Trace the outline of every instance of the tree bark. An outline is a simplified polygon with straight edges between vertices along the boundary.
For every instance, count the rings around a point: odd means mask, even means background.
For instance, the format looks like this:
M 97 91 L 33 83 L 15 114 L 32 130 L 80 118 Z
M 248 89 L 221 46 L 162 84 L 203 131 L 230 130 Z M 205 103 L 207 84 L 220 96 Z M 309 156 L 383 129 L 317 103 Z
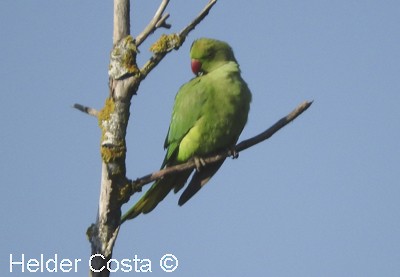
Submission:
M 114 108 L 103 112 L 109 113 L 105 124 L 99 119 L 103 134 L 101 144 L 101 148 L 121 148 L 122 153 L 111 160 L 105 160 L 104 157 L 102 162 L 101 185 L 98 213 L 96 223 L 90 227 L 88 232 L 91 245 L 91 261 L 90 276 L 103 277 L 108 277 L 110 273 L 107 267 L 107 262 L 111 259 L 113 247 L 118 234 L 120 224 L 121 212 L 120 189 L 124 184 L 126 170 L 125 169 L 125 155 L 126 153 L 125 140 L 126 131 L 129 118 L 130 99 L 132 94 L 131 87 L 126 85 L 127 79 L 117 80 L 110 78 L 109 83 L 110 95 L 108 100 Z M 130 4 L 129 0 L 114 0 L 114 21 L 113 44 L 115 45 L 121 40 L 130 34 Z

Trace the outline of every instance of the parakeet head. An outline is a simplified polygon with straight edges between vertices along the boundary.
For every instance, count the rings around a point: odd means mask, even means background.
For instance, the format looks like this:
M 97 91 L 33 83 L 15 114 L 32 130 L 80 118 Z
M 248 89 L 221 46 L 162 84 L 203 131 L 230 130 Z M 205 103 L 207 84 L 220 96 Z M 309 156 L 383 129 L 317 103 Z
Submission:
M 197 75 L 206 74 L 226 63 L 232 61 L 236 62 L 233 52 L 230 46 L 225 42 L 217 40 L 206 38 L 201 38 L 194 41 L 191 47 L 190 53 L 191 61 L 191 65 L 193 73 Z

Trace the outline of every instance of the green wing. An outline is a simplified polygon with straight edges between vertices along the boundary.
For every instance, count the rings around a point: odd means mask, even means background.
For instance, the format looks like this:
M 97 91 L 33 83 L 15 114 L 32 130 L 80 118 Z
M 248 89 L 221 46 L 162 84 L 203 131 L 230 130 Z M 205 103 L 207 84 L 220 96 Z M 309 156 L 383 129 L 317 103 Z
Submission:
M 201 83 L 201 76 L 193 79 L 181 87 L 176 96 L 169 128 L 164 147 L 168 149 L 161 168 L 179 163 L 186 162 L 181 160 L 176 160 L 181 141 L 196 124 L 196 123 L 202 115 L 202 109 L 207 98 L 205 88 Z M 128 219 L 132 219 L 141 213 L 148 213 L 154 209 L 160 201 L 162 201 L 169 192 L 173 189 L 177 192 L 181 189 L 191 174 L 192 169 L 178 174 L 168 176 L 155 182 L 147 192 L 143 196 L 122 218 L 122 222 Z
M 165 140 L 164 147 L 167 151 L 162 167 L 179 163 L 185 162 L 185 160 L 176 160 L 177 155 L 181 141 L 196 124 L 197 121 L 201 118 L 204 105 L 207 99 L 205 87 L 202 83 L 202 77 L 198 77 L 193 79 L 181 87 L 176 96 L 168 132 Z

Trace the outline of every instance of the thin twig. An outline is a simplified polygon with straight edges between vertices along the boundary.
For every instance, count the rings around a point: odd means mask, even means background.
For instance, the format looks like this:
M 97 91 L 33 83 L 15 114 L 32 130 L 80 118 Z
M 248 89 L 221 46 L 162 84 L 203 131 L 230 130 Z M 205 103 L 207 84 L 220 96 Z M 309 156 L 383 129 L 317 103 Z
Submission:
M 96 117 L 98 117 L 99 111 L 93 108 L 81 105 L 82 104 L 74 104 L 73 107 L 74 108 L 89 115 Z
M 302 103 L 286 116 L 277 121 L 277 122 L 268 129 L 265 131 L 256 136 L 249 139 L 243 141 L 236 145 L 235 149 L 237 153 L 238 152 L 245 150 L 269 138 L 279 130 L 292 121 L 311 106 L 313 102 L 313 101 L 307 102 L 309 101 L 306 101 Z
M 148 36 L 154 32 L 157 28 L 162 27 L 168 28 L 169 25 L 165 23 L 165 20 L 169 17 L 169 13 L 163 16 L 163 13 L 169 3 L 169 0 L 163 0 L 160 5 L 151 21 L 150 22 L 141 33 L 135 38 L 136 46 L 139 46 Z
M 243 141 L 238 144 L 234 147 L 234 152 L 228 149 L 220 152 L 211 156 L 206 157 L 203 159 L 206 164 L 214 163 L 219 161 L 229 156 L 233 156 L 240 152 L 245 150 L 269 138 L 278 131 L 296 118 L 310 107 L 313 102 L 305 101 L 298 106 L 290 113 L 286 116 L 282 118 L 269 128 L 263 132 L 249 139 Z M 184 171 L 190 169 L 194 169 L 196 166 L 194 160 L 189 160 L 188 162 L 174 166 L 168 167 L 132 181 L 132 193 L 140 191 L 144 185 L 148 184 L 167 175 L 173 174 Z
M 181 43 L 183 43 L 184 39 L 187 37 L 188 33 L 194 29 L 208 14 L 213 5 L 216 4 L 217 0 L 210 0 L 209 2 L 195 19 L 186 27 L 179 33 L 179 35 L 182 41 Z
M 190 31 L 192 31 L 208 14 L 211 9 L 217 2 L 217 0 L 210 0 L 208 3 L 194 20 L 178 34 L 179 38 L 179 43 L 173 48 L 167 50 L 169 51 L 164 52 L 160 52 L 151 57 L 149 61 L 142 67 L 140 71 L 141 75 L 141 79 L 145 79 L 152 69 L 157 66 L 157 65 L 167 54 L 173 50 L 178 50 L 183 44 L 186 38 Z
M 157 28 L 161 28 L 162 27 L 168 29 L 172 28 L 171 27 L 171 24 L 166 23 L 166 20 L 169 18 L 170 14 L 166 13 L 168 14 L 163 15 L 163 16 L 157 23 L 155 27 Z

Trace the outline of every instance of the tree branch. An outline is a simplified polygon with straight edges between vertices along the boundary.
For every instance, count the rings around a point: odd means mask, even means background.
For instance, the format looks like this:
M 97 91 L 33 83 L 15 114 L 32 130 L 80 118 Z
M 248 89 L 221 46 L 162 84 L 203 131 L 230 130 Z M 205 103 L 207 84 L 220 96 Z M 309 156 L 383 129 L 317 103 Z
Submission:
M 212 155 L 203 158 L 205 164 L 215 163 L 229 156 L 236 156 L 240 152 L 245 150 L 269 138 L 285 126 L 296 118 L 305 111 L 311 106 L 313 102 L 309 102 L 305 101 L 298 106 L 290 113 L 286 116 L 282 118 L 269 128 L 263 132 L 249 139 L 243 141 L 236 145 L 232 151 L 228 149 Z M 132 194 L 135 192 L 141 191 L 143 186 L 147 184 L 151 183 L 158 179 L 162 178 L 167 175 L 175 174 L 189 169 L 194 169 L 196 166 L 193 159 L 185 163 L 165 168 L 137 179 L 131 182 L 132 188 Z
M 101 143 L 102 166 L 99 204 L 96 222 L 89 227 L 87 233 L 88 238 L 91 244 L 91 254 L 100 256 L 92 256 L 89 273 L 93 277 L 107 277 L 111 274 L 107 267 L 107 263 L 111 258 L 114 245 L 120 228 L 121 204 L 119 197 L 121 184 L 125 178 L 125 156 L 126 150 L 125 143 L 125 139 L 127 124 L 129 118 L 130 96 L 130 87 L 125 87 L 125 80 L 115 80 L 110 78 L 109 86 L 110 92 L 110 96 L 106 101 L 104 108 L 98 114 L 99 121 L 102 132 Z M 114 18 L 113 41 L 114 45 L 130 34 L 130 4 L 129 0 L 114 0 Z
M 141 79 L 144 79 L 151 71 L 167 54 L 173 50 L 178 50 L 183 44 L 186 38 L 190 31 L 194 30 L 197 25 L 206 17 L 211 9 L 217 2 L 217 0 L 210 0 L 208 3 L 194 20 L 186 27 L 180 32 L 176 34 L 178 38 L 175 42 L 174 46 L 169 48 L 164 51 L 158 52 L 154 54 L 146 64 L 142 67 L 140 71 L 141 75 Z
M 130 34 L 130 1 L 128 0 L 114 0 L 114 13 L 113 17 L 114 21 L 113 22 L 114 26 L 113 31 L 113 41 L 114 45 L 116 43 L 123 38 Z
M 98 117 L 99 113 L 99 111 L 93 108 L 79 104 L 75 103 L 77 104 L 72 105 L 74 106 L 72 107 L 82 112 L 95 117 Z
M 277 122 L 265 131 L 256 136 L 249 139 L 243 141 L 236 145 L 235 149 L 237 153 L 238 152 L 245 150 L 269 138 L 282 128 L 295 119 L 312 105 L 313 101 L 307 102 L 309 101 L 305 101 L 298 106 L 290 113 L 286 116 L 277 121 Z
M 158 28 L 161 27 L 170 28 L 170 25 L 166 24 L 166 20 L 169 16 L 169 14 L 163 15 L 163 13 L 169 3 L 169 0 L 163 0 L 160 5 L 155 14 L 153 18 L 150 22 L 140 34 L 136 37 L 135 42 L 135 43 L 137 47 L 151 34 Z
M 212 7 L 216 4 L 217 0 L 210 0 L 208 4 L 207 4 L 196 18 L 186 27 L 179 33 L 180 38 L 183 39 L 182 44 L 184 41 L 184 40 L 190 32 L 207 16 Z

